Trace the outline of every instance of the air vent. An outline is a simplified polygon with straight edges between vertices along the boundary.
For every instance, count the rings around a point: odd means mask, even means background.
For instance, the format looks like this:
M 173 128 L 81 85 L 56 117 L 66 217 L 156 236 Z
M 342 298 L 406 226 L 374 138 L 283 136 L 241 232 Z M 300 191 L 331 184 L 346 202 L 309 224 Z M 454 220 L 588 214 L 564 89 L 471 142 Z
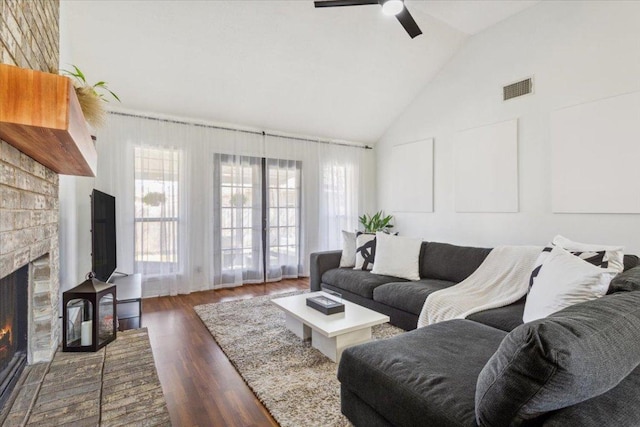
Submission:
M 503 87 L 503 101 L 529 94 L 533 92 L 533 82 L 531 77 L 526 79 Z

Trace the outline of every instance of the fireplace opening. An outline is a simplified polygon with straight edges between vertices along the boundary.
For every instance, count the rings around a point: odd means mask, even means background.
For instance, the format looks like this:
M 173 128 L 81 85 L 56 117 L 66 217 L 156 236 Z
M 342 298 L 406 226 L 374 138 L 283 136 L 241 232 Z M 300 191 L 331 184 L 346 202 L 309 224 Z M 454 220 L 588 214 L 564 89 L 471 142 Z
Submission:
M 28 307 L 28 266 L 25 266 L 0 280 L 0 408 L 2 408 L 9 397 L 27 361 Z

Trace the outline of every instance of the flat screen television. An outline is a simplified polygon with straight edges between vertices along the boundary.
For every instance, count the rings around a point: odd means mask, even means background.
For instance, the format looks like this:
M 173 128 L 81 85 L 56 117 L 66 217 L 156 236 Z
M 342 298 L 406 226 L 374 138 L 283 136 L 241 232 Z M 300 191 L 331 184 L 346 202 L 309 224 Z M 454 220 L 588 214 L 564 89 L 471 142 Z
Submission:
M 92 271 L 97 279 L 101 281 L 107 282 L 115 271 L 117 266 L 116 245 L 116 218 L 115 197 L 94 189 L 91 198 L 92 263 Z

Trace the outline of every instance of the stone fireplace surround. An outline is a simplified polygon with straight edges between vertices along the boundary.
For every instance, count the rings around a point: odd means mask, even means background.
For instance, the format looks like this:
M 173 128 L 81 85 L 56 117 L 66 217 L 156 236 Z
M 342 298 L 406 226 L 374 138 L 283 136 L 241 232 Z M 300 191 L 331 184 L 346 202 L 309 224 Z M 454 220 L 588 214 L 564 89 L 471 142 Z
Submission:
M 0 277 L 7 276 L 25 265 L 29 265 L 28 296 L 29 305 L 28 326 L 28 349 L 27 360 L 29 364 L 47 361 L 51 359 L 60 341 L 59 302 L 59 259 L 58 226 L 59 207 L 58 196 L 58 175 L 17 150 L 5 142 L 0 140 Z
M 60 341 L 61 325 L 59 318 L 59 235 L 58 228 L 59 208 L 58 193 L 59 189 L 58 175 L 0 139 L 0 277 L 4 277 L 25 265 L 29 265 L 29 312 L 28 329 L 29 340 L 28 351 L 28 364 L 50 361 Z M 0 0 L 0 63 L 42 71 L 57 70 L 60 62 L 59 0 Z M 44 364 L 34 365 L 34 371 L 43 371 Z

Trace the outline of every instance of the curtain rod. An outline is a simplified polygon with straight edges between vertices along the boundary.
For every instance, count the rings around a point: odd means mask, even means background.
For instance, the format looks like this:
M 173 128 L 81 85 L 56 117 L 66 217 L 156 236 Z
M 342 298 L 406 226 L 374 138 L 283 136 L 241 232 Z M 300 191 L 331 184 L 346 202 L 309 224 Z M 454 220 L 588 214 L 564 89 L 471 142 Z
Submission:
M 171 119 L 160 118 L 151 116 L 113 111 L 109 111 L 108 114 L 130 117 L 139 118 L 156 121 L 164 122 L 187 125 L 198 127 L 226 130 L 258 135 L 269 136 L 291 139 L 295 140 L 333 145 L 343 146 L 355 148 L 359 148 L 369 150 L 374 148 L 367 145 L 359 145 L 337 142 L 328 140 L 314 139 L 275 134 L 263 131 L 255 131 L 235 128 L 222 126 L 197 123 Z

